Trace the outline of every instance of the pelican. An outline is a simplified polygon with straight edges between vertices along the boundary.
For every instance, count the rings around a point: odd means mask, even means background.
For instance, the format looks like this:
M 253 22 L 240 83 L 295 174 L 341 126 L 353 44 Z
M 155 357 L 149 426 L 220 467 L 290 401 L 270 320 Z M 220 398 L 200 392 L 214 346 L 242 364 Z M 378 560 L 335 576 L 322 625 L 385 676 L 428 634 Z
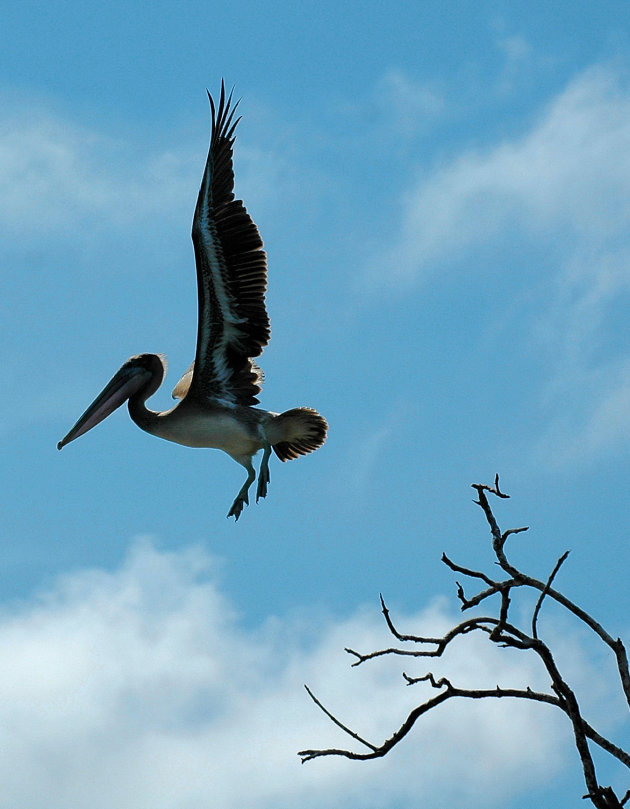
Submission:
M 282 462 L 314 451 L 324 443 L 328 427 L 326 420 L 313 408 L 298 407 L 279 414 L 256 407 L 264 376 L 255 361 L 270 339 L 270 326 L 265 304 L 267 261 L 259 231 L 241 201 L 234 198 L 233 146 L 238 118 L 234 118 L 237 102 L 232 105 L 232 91 L 227 98 L 223 81 L 218 108 L 208 91 L 212 118 L 211 140 L 193 219 L 192 236 L 196 264 L 198 299 L 198 323 L 195 359 L 174 388 L 172 396 L 179 402 L 166 412 L 154 412 L 144 403 L 159 389 L 167 369 L 164 355 L 145 353 L 129 358 L 57 446 L 61 450 L 66 444 L 83 435 L 127 401 L 131 418 L 141 429 L 155 436 L 187 446 L 221 449 L 245 468 L 248 474 L 227 515 L 239 519 L 256 475 L 251 459 L 262 449 L 255 501 L 266 496 L 269 482 L 269 460 L 272 449 Z

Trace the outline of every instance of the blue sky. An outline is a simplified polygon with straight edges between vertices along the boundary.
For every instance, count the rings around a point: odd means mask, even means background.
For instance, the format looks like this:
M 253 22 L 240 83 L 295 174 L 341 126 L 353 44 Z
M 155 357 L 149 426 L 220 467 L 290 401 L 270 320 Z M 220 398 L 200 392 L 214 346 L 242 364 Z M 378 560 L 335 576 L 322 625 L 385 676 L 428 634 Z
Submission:
M 512 545 L 513 561 L 544 579 L 565 548 L 573 550 L 557 584 L 618 636 L 628 634 L 627 470 L 630 459 L 630 235 L 630 21 L 625 3 L 337 3 L 85 4 L 12 4 L 0 29 L 0 249 L 3 270 L 0 429 L 4 463 L 0 626 L 0 685 L 1 783 L 13 809 L 75 807 L 135 809 L 333 807 L 408 809 L 423 795 L 427 806 L 572 807 L 584 791 L 562 718 L 529 706 L 455 705 L 431 716 L 389 758 L 375 764 L 320 760 L 300 767 L 295 751 L 342 741 L 301 690 L 304 681 L 361 733 L 384 740 L 422 695 L 403 686 L 396 660 L 351 670 L 343 648 L 389 646 L 377 603 L 381 591 L 407 631 L 436 633 L 458 619 L 453 578 L 439 560 L 443 551 L 466 566 L 492 565 L 486 528 L 469 486 L 499 474 L 512 499 L 496 507 L 504 527 L 531 525 Z M 216 94 L 222 77 L 242 100 L 236 146 L 236 190 L 257 222 L 268 252 L 272 339 L 260 362 L 267 376 L 261 405 L 277 412 L 300 404 L 316 407 L 331 423 L 326 447 L 299 462 L 272 463 L 269 496 L 234 523 L 224 518 L 244 475 L 226 455 L 160 442 L 135 428 L 124 409 L 59 454 L 55 445 L 125 358 L 147 350 L 168 354 L 170 373 L 151 405 L 170 407 L 170 390 L 195 353 L 196 297 L 190 225 L 209 138 L 207 88 Z M 607 657 L 551 609 L 544 630 L 558 645 L 591 716 L 620 743 L 629 739 Z M 464 683 L 546 683 L 533 663 L 482 646 L 461 648 L 439 669 Z M 628 780 L 613 768 L 606 776 L 624 792 Z

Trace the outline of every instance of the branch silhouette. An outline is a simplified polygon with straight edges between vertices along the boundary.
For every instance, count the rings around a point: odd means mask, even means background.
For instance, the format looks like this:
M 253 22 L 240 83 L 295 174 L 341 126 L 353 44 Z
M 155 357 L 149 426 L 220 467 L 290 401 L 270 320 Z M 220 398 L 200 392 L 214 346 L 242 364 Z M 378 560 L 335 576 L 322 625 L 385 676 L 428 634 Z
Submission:
M 531 651 L 537 655 L 550 679 L 549 692 L 510 688 L 472 689 L 458 687 L 445 677 L 436 678 L 431 671 L 417 678 L 402 673 L 408 687 L 424 681 L 438 692 L 413 709 L 390 737 L 380 744 L 375 744 L 361 737 L 329 711 L 306 685 L 306 690 L 313 701 L 338 727 L 364 747 L 364 751 L 334 748 L 301 750 L 298 754 L 304 762 L 324 756 L 340 756 L 357 760 L 367 760 L 383 757 L 407 735 L 421 717 L 450 699 L 520 699 L 546 703 L 563 712 L 570 721 L 587 791 L 583 797 L 599 809 L 621 809 L 630 799 L 630 790 L 620 798 L 611 787 L 599 784 L 589 743 L 594 744 L 630 769 L 630 754 L 615 744 L 590 725 L 583 716 L 577 697 L 559 669 L 551 649 L 540 637 L 538 627 L 541 611 L 546 599 L 552 599 L 595 633 L 613 652 L 623 693 L 630 707 L 630 675 L 626 650 L 620 638 L 615 639 L 588 613 L 552 586 L 569 553 L 565 552 L 558 559 L 545 582 L 522 572 L 509 561 L 506 552 L 507 541 L 511 536 L 529 530 L 525 527 L 501 530 L 489 503 L 489 496 L 504 499 L 510 498 L 500 489 L 498 474 L 493 485 L 473 484 L 478 499 L 474 502 L 482 509 L 489 527 L 497 565 L 508 577 L 498 580 L 480 571 L 460 566 L 443 554 L 442 561 L 453 571 L 485 586 L 468 598 L 461 583 L 457 581 L 457 594 L 462 612 L 479 606 L 492 596 L 499 595 L 498 616 L 478 616 L 462 621 L 440 637 L 427 637 L 399 632 L 381 594 L 380 599 L 382 612 L 389 631 L 396 641 L 417 644 L 415 649 L 392 647 L 363 653 L 350 648 L 344 650 L 354 659 L 351 665 L 355 667 L 380 657 L 392 655 L 417 658 L 440 658 L 450 644 L 473 632 L 481 632 L 499 646 Z M 539 593 L 527 632 L 510 621 L 511 592 L 517 588 L 528 588 Z

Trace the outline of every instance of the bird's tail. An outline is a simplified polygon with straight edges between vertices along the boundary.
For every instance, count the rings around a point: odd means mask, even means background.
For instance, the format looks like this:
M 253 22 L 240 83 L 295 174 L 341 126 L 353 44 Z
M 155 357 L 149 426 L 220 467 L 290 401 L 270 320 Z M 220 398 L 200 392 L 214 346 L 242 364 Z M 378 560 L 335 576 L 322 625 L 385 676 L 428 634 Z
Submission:
M 311 452 L 322 446 L 326 438 L 328 427 L 326 420 L 315 410 L 307 407 L 299 407 L 287 411 L 275 417 L 271 423 L 266 426 L 266 433 L 276 455 L 282 461 L 290 460 Z

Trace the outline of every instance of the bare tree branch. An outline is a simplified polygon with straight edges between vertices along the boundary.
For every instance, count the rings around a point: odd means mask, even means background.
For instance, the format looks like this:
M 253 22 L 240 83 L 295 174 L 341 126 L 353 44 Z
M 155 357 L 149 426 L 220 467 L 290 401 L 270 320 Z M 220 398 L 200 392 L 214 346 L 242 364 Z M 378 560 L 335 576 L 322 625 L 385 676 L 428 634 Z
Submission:
M 332 755 L 363 760 L 381 757 L 402 740 L 421 717 L 447 700 L 455 698 L 475 699 L 504 698 L 524 699 L 544 703 L 562 711 L 570 721 L 588 792 L 585 796 L 598 809 L 621 809 L 630 799 L 630 789 L 620 800 L 611 788 L 599 785 L 588 741 L 595 744 L 630 769 L 630 755 L 598 732 L 584 719 L 575 693 L 559 670 L 551 650 L 539 637 L 538 625 L 544 598 L 551 598 L 592 630 L 614 652 L 623 691 L 630 706 L 630 676 L 626 651 L 621 639 L 614 640 L 595 619 L 551 586 L 568 555 L 568 550 L 560 556 L 546 582 L 524 574 L 509 562 L 505 550 L 506 541 L 512 535 L 529 530 L 525 527 L 501 531 L 488 500 L 488 494 L 504 499 L 510 497 L 499 489 L 498 474 L 493 485 L 473 484 L 478 496 L 477 503 L 483 511 L 491 532 L 492 542 L 498 565 L 509 577 L 499 582 L 483 573 L 457 564 L 443 554 L 442 561 L 454 572 L 484 583 L 487 587 L 470 598 L 465 596 L 463 586 L 457 581 L 457 595 L 463 611 L 477 606 L 491 596 L 499 594 L 499 617 L 480 616 L 463 621 L 438 638 L 401 633 L 395 626 L 382 595 L 380 599 L 382 612 L 389 631 L 398 641 L 415 644 L 415 648 L 389 648 L 363 653 L 346 648 L 346 652 L 355 658 L 352 667 L 385 655 L 421 658 L 440 658 L 449 645 L 462 636 L 478 631 L 486 635 L 489 640 L 501 646 L 532 651 L 542 663 L 550 679 L 550 693 L 497 686 L 491 689 L 465 689 L 457 687 L 445 676 L 435 677 L 432 671 L 415 678 L 403 672 L 403 678 L 408 686 L 426 683 L 439 692 L 413 709 L 394 733 L 379 746 L 366 741 L 329 712 L 307 687 L 308 693 L 321 710 L 343 731 L 368 748 L 369 752 L 361 753 L 333 748 L 304 750 L 299 753 L 303 762 L 319 757 Z M 511 591 L 529 587 L 539 593 L 532 616 L 529 634 L 510 621 Z
M 487 627 L 485 631 L 490 633 L 498 623 L 496 619 L 488 617 L 471 618 L 459 624 L 451 630 L 442 638 L 427 638 L 417 637 L 416 642 L 422 644 L 434 644 L 436 649 L 406 649 L 388 648 L 363 654 L 349 648 L 344 648 L 347 653 L 358 659 L 351 665 L 355 667 L 368 660 L 387 655 L 393 655 L 415 657 L 440 657 L 450 642 L 460 635 L 464 635 L 478 629 L 482 629 L 484 624 L 489 624 L 492 628 Z M 403 636 L 407 639 L 411 636 Z
M 354 753 L 333 748 L 314 750 L 305 750 L 298 753 L 304 762 L 314 758 L 332 755 L 342 755 L 348 758 L 366 760 L 383 756 L 409 732 L 417 720 L 425 713 L 448 699 L 455 698 L 481 699 L 494 698 L 510 698 L 525 699 L 544 703 L 561 708 L 562 703 L 558 696 L 534 691 L 529 688 L 523 689 L 510 689 L 498 687 L 491 689 L 464 689 L 454 687 L 446 677 L 437 679 L 430 672 L 423 676 L 414 678 L 402 673 L 408 685 L 429 681 L 433 688 L 445 688 L 439 699 L 433 698 L 414 709 L 396 732 L 380 746 L 376 746 L 359 737 L 350 730 L 327 710 L 308 688 L 306 689 L 313 700 L 332 721 L 347 733 L 371 749 L 372 753 Z M 586 722 L 583 722 L 584 734 L 630 769 L 630 755 L 603 737 Z M 628 800 L 630 793 L 624 800 Z
M 419 636 L 401 634 L 395 627 L 390 617 L 390 612 L 386 605 L 382 594 L 379 594 L 382 612 L 388 627 L 392 635 L 397 639 L 401 641 L 408 641 L 422 643 L 440 643 L 440 639 L 430 638 L 426 638 Z
M 558 560 L 537 602 L 532 619 L 532 635 L 534 638 L 538 638 L 537 631 L 537 619 L 545 596 L 549 591 L 551 585 L 561 566 L 569 555 L 570 551 L 567 550 Z
M 625 648 L 620 638 L 614 640 L 595 619 L 561 593 L 538 580 L 523 573 L 509 563 L 503 551 L 504 543 L 510 533 L 517 533 L 528 529 L 513 529 L 502 534 L 490 507 L 485 492 L 491 492 L 501 497 L 506 497 L 490 487 L 479 484 L 473 484 L 479 495 L 477 503 L 483 510 L 490 528 L 493 539 L 493 545 L 500 567 L 518 582 L 519 586 L 526 586 L 543 591 L 573 614 L 594 631 L 613 651 L 615 655 L 622 685 L 628 703 L 630 707 L 630 669 Z
M 308 686 L 304 685 L 305 689 L 311 698 L 320 709 L 339 727 L 346 733 L 373 751 L 377 749 L 374 745 L 360 737 L 357 733 L 351 730 L 341 722 L 329 711 L 323 705 L 315 696 Z

